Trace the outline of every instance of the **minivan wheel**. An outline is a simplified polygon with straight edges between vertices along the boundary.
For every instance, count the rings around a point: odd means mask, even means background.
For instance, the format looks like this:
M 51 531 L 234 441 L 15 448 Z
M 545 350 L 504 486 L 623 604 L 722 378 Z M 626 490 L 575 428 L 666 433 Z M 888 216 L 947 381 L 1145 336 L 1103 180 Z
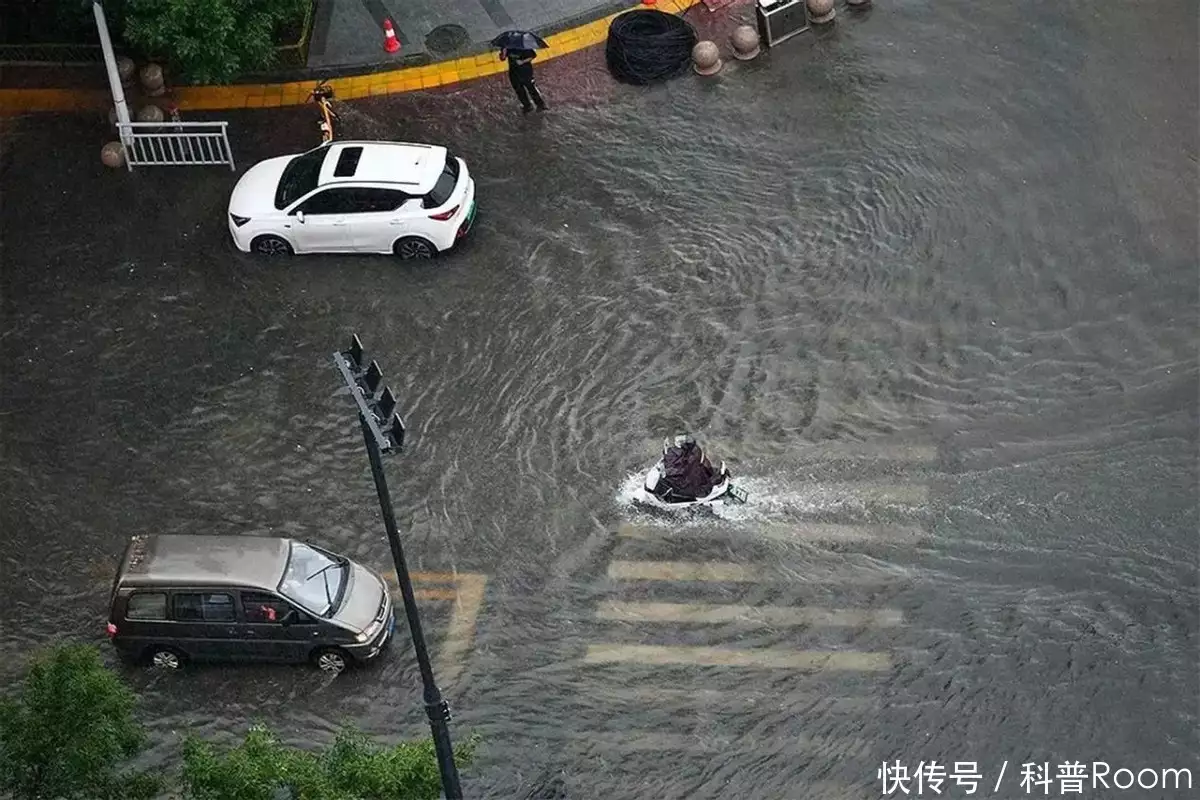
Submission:
M 153 668 L 172 671 L 180 669 L 183 665 L 183 658 L 178 652 L 170 648 L 162 647 L 153 647 L 149 652 L 149 663 Z
M 293 255 L 293 249 L 289 243 L 284 239 L 280 237 L 272 235 L 263 235 L 255 238 L 251 244 L 251 249 L 256 255 L 263 256 L 272 256 L 276 257 Z
M 315 655 L 314 660 L 315 665 L 322 671 L 326 673 L 335 675 L 344 671 L 348 665 L 348 658 L 345 652 L 337 648 L 329 648 L 318 651 Z
M 421 259 L 426 260 L 434 258 L 437 254 L 437 249 L 431 242 L 419 237 L 407 237 L 399 240 L 394 244 L 393 252 L 403 260 Z

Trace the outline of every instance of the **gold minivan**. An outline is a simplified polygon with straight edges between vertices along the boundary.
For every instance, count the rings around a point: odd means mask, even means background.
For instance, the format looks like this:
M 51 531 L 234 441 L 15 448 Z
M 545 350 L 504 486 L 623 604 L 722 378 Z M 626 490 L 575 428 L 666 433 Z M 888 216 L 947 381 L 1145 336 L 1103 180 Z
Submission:
M 113 585 L 107 633 L 114 647 L 125 657 L 163 669 L 178 669 L 187 662 L 311 662 L 324 671 L 337 674 L 352 663 L 374 660 L 390 641 L 396 624 L 389 590 L 381 576 L 347 558 L 308 543 L 285 538 L 227 535 L 149 535 L 131 537 Z

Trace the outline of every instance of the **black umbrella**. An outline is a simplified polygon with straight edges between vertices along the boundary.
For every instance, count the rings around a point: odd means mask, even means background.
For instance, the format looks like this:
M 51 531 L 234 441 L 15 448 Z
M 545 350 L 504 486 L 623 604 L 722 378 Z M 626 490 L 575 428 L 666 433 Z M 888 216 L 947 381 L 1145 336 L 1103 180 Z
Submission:
M 543 39 L 528 31 L 509 30 L 500 34 L 492 40 L 491 44 L 495 47 L 508 50 L 532 50 L 549 47 Z

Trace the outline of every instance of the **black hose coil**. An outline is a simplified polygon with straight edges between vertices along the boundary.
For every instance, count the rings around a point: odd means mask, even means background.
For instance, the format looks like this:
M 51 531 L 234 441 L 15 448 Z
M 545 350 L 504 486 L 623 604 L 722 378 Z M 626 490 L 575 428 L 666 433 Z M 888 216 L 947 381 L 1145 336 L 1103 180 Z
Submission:
M 692 50 L 699 40 L 695 29 L 683 18 L 655 10 L 635 10 L 618 15 L 610 25 L 606 46 L 606 59 L 609 70 L 618 81 L 642 85 L 675 77 L 686 71 L 690 63 Z

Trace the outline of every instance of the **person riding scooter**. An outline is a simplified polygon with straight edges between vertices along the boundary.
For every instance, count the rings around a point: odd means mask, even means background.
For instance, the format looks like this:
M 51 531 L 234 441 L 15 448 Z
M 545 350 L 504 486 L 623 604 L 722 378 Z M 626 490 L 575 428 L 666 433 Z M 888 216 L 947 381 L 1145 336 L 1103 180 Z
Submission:
M 663 481 L 676 495 L 693 499 L 705 497 L 722 481 L 723 477 L 719 471 L 713 467 L 695 440 L 690 435 L 684 434 L 675 437 L 673 444 L 664 446 L 663 457 Z

